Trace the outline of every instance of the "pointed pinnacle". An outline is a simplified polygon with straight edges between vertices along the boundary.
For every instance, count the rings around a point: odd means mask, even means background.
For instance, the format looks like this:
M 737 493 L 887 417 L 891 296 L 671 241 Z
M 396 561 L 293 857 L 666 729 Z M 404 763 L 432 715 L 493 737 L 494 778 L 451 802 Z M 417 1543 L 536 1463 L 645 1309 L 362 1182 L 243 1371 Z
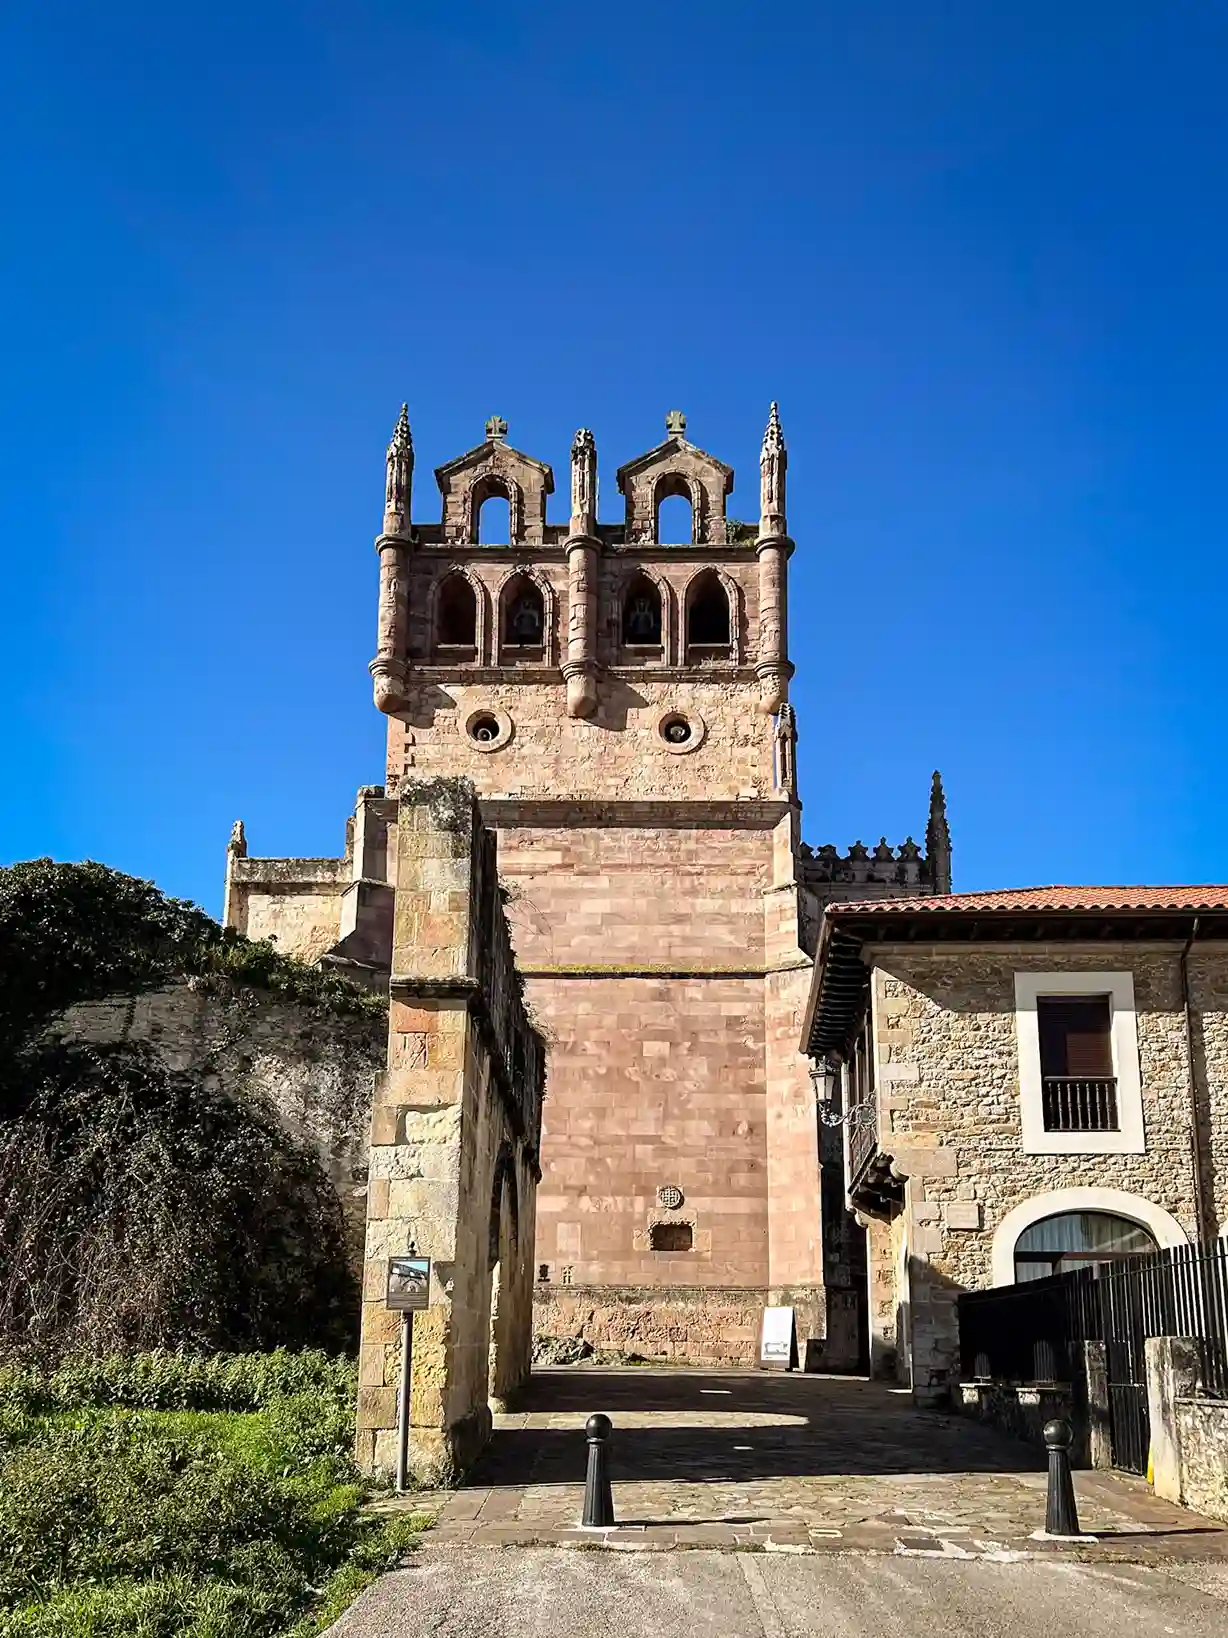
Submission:
M 391 441 L 394 446 L 405 448 L 412 447 L 412 439 L 407 410 L 407 403 L 402 403 Z
M 769 418 L 763 441 L 764 450 L 784 449 L 784 440 L 777 404 L 774 400 L 771 404 Z

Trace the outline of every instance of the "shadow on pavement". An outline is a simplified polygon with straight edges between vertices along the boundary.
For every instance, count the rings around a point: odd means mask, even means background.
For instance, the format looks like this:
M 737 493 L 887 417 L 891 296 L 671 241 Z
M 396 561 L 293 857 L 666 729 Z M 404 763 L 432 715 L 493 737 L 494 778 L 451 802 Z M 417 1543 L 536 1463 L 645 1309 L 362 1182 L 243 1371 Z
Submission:
M 582 1420 L 597 1410 L 610 1415 L 615 1429 L 610 1448 L 612 1478 L 618 1481 L 747 1482 L 764 1478 L 1042 1472 L 1044 1454 L 956 1416 L 916 1410 L 909 1399 L 865 1380 L 799 1375 L 579 1369 L 537 1372 L 515 1401 L 511 1419 L 521 1425 L 497 1428 L 485 1453 L 465 1481 L 468 1486 L 577 1484 L 583 1482 L 586 1458 Z

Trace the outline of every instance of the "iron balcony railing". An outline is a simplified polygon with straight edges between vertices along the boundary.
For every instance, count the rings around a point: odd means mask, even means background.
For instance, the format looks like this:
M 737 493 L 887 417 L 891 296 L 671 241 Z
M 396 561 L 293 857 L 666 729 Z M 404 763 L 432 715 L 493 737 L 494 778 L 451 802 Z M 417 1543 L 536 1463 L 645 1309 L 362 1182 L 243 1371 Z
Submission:
M 1084 1078 L 1046 1076 L 1043 1080 L 1043 1107 L 1044 1129 L 1050 1132 L 1111 1132 L 1119 1130 L 1117 1087 L 1115 1078 L 1088 1079 Z
M 849 1128 L 849 1161 L 850 1183 L 856 1182 L 878 1148 L 878 1136 L 876 1100 L 873 1091 L 861 1102 L 851 1102 Z

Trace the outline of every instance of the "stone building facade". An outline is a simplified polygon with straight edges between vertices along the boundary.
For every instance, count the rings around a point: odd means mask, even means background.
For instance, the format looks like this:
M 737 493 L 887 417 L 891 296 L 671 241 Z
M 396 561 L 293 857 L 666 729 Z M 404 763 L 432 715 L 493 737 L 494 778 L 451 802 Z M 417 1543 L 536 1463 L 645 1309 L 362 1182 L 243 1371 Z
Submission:
M 670 413 L 663 442 L 618 469 L 623 519 L 598 519 L 596 442 L 582 429 L 571 447 L 568 521 L 549 521 L 552 468 L 508 444 L 506 422 L 492 417 L 482 443 L 437 469 L 440 521 L 411 522 L 413 443 L 404 411 L 387 450 L 374 699 L 389 720 L 385 785 L 363 788 L 341 860 L 256 859 L 235 840 L 228 861 L 226 920 L 254 936 L 275 935 L 283 947 L 387 981 L 398 881 L 391 835 L 402 782 L 461 775 L 475 786 L 483 823 L 494 830 L 518 962 L 530 1007 L 549 1043 L 534 1279 L 539 1331 L 656 1357 L 751 1363 L 764 1303 L 792 1304 L 802 1358 L 836 1367 L 858 1362 L 861 1237 L 844 1208 L 838 1148 L 823 1143 L 799 1029 L 822 904 L 842 897 L 909 896 L 950 890 L 950 846 L 937 779 L 925 845 L 809 849 L 801 840 L 787 625 L 786 447 L 775 405 L 760 450 L 760 521 L 743 526 L 725 515 L 733 470 L 687 439 L 685 416 Z M 691 513 L 683 539 L 662 539 L 662 502 L 680 497 Z M 504 539 L 486 542 L 490 502 L 502 508 Z
M 832 1095 L 845 1103 L 848 1200 L 868 1229 L 872 1361 L 884 1375 L 893 1371 L 924 1400 L 943 1396 L 959 1360 L 955 1299 L 962 1291 L 1004 1284 L 1078 1262 L 1214 1237 L 1228 1222 L 1228 888 L 1172 888 L 1059 888 L 830 905 L 824 920 L 804 1032 L 807 1050 L 840 1079 Z M 1071 1039 L 1081 1062 L 1054 1062 Z

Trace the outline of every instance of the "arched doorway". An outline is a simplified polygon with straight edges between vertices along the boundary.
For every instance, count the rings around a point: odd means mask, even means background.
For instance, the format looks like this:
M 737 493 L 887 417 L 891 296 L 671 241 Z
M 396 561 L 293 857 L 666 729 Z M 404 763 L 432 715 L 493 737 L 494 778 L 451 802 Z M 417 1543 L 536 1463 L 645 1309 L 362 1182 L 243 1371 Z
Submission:
M 1105 1211 L 1078 1211 L 1061 1213 L 1040 1219 L 1022 1232 L 1016 1242 L 1014 1252 L 1014 1277 L 1017 1284 L 1088 1266 L 1094 1267 L 1157 1251 L 1157 1241 L 1147 1229 L 1135 1221 Z
M 487 1397 L 492 1413 L 505 1410 L 507 1396 L 522 1377 L 515 1344 L 516 1275 L 519 1252 L 519 1206 L 515 1167 L 511 1146 L 504 1142 L 497 1157 L 493 1179 L 489 1226 L 488 1261 L 490 1276 L 490 1311 L 487 1368 Z

